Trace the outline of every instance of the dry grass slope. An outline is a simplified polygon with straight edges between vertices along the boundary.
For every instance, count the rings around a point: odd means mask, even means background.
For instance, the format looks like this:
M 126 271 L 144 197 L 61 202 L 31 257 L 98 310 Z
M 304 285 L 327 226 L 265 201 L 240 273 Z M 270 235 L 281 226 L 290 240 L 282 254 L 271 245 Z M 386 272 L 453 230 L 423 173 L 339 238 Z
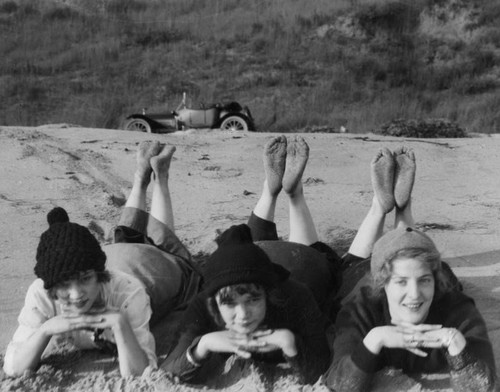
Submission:
M 497 110 L 500 103 L 500 0 L 494 0 L 356 0 L 327 1 L 289 0 L 216 0 L 208 2 L 203 0 L 103 0 L 92 2 L 80 0 L 0 0 L 0 51 L 4 60 L 0 63 L 0 125 L 35 125 L 66 122 L 94 127 L 118 128 L 125 116 L 146 107 L 153 111 L 174 109 L 184 91 L 194 101 L 206 103 L 223 100 L 235 100 L 250 106 L 260 131 L 282 132 L 311 128 L 337 131 L 342 125 L 352 132 L 366 132 L 396 118 L 411 119 L 443 118 L 456 122 L 468 132 L 500 132 L 500 116 Z

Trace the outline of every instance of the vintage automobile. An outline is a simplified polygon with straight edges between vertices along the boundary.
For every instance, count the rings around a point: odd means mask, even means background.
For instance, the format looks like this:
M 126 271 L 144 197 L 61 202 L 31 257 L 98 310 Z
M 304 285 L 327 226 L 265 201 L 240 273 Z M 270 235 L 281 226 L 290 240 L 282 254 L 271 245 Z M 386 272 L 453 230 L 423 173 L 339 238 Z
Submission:
M 242 107 L 238 102 L 220 103 L 208 105 L 202 105 L 198 108 L 188 108 L 186 104 L 186 94 L 184 93 L 183 98 L 176 110 L 165 113 L 148 113 L 144 108 L 141 114 L 133 114 L 128 116 L 124 127 L 126 130 L 139 131 L 153 133 L 165 133 L 194 128 L 219 128 L 223 130 L 240 131 L 255 131 L 254 122 L 252 116 L 248 107 Z

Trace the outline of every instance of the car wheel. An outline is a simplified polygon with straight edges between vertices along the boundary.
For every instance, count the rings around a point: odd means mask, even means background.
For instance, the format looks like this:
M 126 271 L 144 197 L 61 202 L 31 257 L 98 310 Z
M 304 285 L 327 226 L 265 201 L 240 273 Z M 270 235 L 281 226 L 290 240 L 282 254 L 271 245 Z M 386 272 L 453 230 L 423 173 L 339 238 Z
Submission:
M 247 122 L 242 116 L 238 115 L 230 115 L 224 119 L 221 124 L 220 127 L 221 130 L 240 131 L 248 131 L 249 127 L 249 125 Z
M 152 129 L 149 123 L 143 119 L 139 119 L 135 118 L 136 119 L 132 119 L 126 124 L 125 129 L 131 131 L 137 131 L 149 133 L 152 133 Z

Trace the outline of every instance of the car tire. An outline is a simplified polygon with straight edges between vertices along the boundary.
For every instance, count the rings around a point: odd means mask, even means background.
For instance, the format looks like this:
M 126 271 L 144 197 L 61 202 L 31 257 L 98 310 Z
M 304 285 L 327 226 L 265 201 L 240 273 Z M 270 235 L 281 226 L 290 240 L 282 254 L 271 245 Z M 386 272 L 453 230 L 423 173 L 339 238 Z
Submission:
M 129 131 L 137 131 L 149 133 L 152 133 L 152 129 L 149 123 L 146 121 L 142 119 L 135 118 L 128 121 L 125 126 L 125 129 Z
M 249 129 L 249 125 L 246 119 L 242 116 L 237 114 L 232 114 L 234 115 L 229 115 L 223 119 L 220 125 L 220 129 L 222 130 L 237 131 L 248 131 Z

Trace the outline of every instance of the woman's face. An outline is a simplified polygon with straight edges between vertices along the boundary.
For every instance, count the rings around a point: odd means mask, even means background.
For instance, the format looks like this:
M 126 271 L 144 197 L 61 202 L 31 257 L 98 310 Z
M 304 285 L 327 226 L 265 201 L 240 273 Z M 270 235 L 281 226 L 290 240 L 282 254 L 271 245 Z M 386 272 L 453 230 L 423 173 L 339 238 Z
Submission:
M 99 295 L 99 284 L 95 270 L 90 270 L 80 274 L 79 278 L 65 281 L 55 286 L 55 292 L 57 300 L 61 305 L 63 313 L 72 314 L 82 314 L 89 311 Z
M 234 293 L 230 300 L 222 302 L 219 295 L 215 296 L 219 311 L 227 329 L 240 334 L 249 334 L 255 331 L 264 320 L 266 312 L 266 294 L 264 289 L 260 289 L 254 294 L 242 294 Z
M 396 321 L 414 324 L 419 324 L 424 322 L 427 316 L 434 296 L 435 286 L 434 276 L 428 263 L 412 258 L 401 258 L 392 261 L 392 273 L 389 281 L 385 286 L 385 291 L 387 296 L 391 318 Z

